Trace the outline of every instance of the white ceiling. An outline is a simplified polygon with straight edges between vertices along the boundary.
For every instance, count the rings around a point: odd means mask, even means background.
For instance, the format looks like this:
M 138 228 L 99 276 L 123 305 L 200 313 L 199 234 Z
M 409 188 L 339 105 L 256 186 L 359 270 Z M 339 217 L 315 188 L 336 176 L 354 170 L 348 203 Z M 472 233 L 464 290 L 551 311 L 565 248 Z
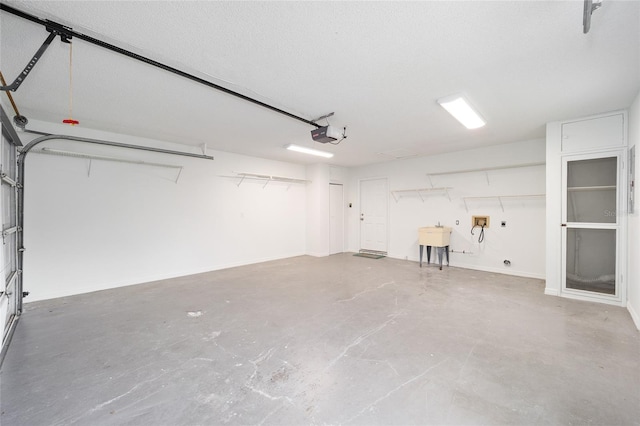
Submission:
M 291 2 L 2 1 L 7 4 L 42 18 L 55 20 L 82 32 L 155 59 L 311 120 L 333 111 L 331 125 L 347 126 L 348 139 L 336 146 L 317 144 L 310 139 L 311 126 L 80 40 L 73 43 L 73 116 L 85 127 L 193 145 L 205 144 L 214 149 L 300 163 L 324 162 L 352 167 L 391 159 L 380 152 L 426 155 L 545 137 L 544 123 L 629 107 L 640 88 L 640 1 L 606 1 L 593 15 L 590 33 L 582 34 L 583 0 L 567 1 Z M 14 96 L 22 114 L 31 119 L 59 122 L 68 117 L 69 81 L 69 47 L 57 38 Z M 0 68 L 10 84 L 48 35 L 43 27 L 2 11 Z M 463 91 L 489 123 L 484 128 L 468 131 L 436 103 L 437 98 Z M 282 149 L 288 142 L 333 151 L 336 157 L 324 161 Z M 4 93 L 1 102 L 13 116 Z

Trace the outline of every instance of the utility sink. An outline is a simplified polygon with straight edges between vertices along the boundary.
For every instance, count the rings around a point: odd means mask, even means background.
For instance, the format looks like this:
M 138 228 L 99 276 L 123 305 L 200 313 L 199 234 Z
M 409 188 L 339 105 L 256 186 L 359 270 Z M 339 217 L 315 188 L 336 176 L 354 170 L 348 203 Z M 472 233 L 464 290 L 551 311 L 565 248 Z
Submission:
M 452 227 L 423 227 L 419 228 L 419 245 L 423 246 L 426 245 L 426 246 L 441 247 L 448 246 L 450 242 L 450 236 L 452 231 Z

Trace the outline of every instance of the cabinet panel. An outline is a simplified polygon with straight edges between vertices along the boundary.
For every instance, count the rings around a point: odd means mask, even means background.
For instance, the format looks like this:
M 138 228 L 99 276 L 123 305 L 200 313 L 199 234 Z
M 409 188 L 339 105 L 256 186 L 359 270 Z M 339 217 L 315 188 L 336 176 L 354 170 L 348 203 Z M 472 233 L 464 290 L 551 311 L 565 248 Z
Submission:
M 624 117 L 622 113 L 618 113 L 613 115 L 566 123 L 562 124 L 562 133 L 561 148 L 562 152 L 577 152 L 596 149 L 615 147 L 621 147 L 625 145 L 624 134 Z

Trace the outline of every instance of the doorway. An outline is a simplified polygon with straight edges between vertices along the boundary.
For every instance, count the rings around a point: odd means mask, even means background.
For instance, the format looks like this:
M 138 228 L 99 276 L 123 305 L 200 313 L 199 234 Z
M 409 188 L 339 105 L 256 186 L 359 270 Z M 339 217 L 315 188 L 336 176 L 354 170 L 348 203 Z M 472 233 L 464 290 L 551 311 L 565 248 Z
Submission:
M 375 179 L 360 180 L 360 251 L 378 252 L 386 255 L 388 248 L 388 183 L 387 178 L 379 178 Z

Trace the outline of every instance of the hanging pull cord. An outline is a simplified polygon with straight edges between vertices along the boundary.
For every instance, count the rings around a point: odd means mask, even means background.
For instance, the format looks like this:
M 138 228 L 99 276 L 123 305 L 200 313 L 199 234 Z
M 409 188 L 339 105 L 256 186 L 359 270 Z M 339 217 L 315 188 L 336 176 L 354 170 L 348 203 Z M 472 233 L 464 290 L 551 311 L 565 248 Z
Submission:
M 480 227 L 481 229 L 481 231 L 478 238 L 478 243 L 482 243 L 484 240 L 484 235 L 485 237 L 484 231 L 485 225 L 480 226 L 478 225 L 474 225 L 471 230 L 471 235 L 476 235 L 474 234 L 474 230 L 476 227 Z
M 69 118 L 63 120 L 63 123 L 68 124 L 72 126 L 78 125 L 80 121 L 72 119 L 73 101 L 73 71 L 72 73 L 73 67 L 73 43 L 69 41 Z
M 72 118 L 73 100 L 73 43 L 69 43 L 69 118 Z

